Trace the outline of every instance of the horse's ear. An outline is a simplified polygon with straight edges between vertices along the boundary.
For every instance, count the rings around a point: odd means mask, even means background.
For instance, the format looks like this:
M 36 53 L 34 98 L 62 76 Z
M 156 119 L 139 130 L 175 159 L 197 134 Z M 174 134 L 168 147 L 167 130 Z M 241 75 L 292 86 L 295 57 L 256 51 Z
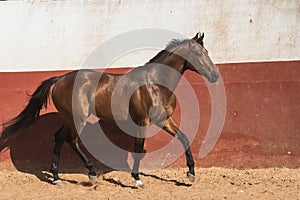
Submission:
M 204 33 L 202 33 L 200 37 L 201 39 L 202 41 L 204 37 Z
M 196 40 L 199 41 L 203 41 L 204 35 L 204 33 L 200 34 L 200 37 Z
M 203 45 L 203 43 L 204 33 L 203 33 L 201 34 L 200 35 L 200 36 L 197 40 L 198 43 L 202 45 Z
M 196 34 L 193 39 L 194 40 L 196 40 L 196 42 L 199 38 L 199 32 L 197 33 Z

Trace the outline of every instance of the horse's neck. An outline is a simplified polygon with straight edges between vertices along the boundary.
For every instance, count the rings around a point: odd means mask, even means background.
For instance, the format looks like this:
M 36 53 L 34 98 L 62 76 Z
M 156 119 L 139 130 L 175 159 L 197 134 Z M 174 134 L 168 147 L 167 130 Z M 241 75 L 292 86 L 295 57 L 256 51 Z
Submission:
M 186 56 L 183 56 L 185 51 L 184 48 L 178 48 L 172 51 L 164 50 L 158 53 L 155 57 L 150 60 L 147 64 L 155 63 L 167 66 L 177 71 L 182 74 L 184 73 L 184 64 L 185 60 L 186 59 L 182 58 Z
M 175 54 L 170 55 L 164 59 L 159 60 L 159 62 L 155 63 L 150 63 L 153 65 L 151 70 L 152 72 L 148 75 L 152 76 L 151 79 L 157 83 L 169 87 L 169 89 L 174 90 L 178 84 L 185 70 L 184 66 L 185 60 L 181 57 Z

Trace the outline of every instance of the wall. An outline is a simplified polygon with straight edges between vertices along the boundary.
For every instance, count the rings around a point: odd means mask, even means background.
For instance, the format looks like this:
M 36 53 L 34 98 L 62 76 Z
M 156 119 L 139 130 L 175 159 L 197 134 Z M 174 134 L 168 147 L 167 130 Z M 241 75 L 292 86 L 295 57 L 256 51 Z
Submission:
M 195 160 L 196 166 L 207 167 L 215 166 L 237 168 L 286 167 L 300 167 L 300 137 L 299 132 L 300 106 L 299 101 L 300 95 L 299 91 L 300 83 L 300 61 L 290 61 L 288 62 L 269 62 L 222 64 L 218 65 L 224 81 L 227 101 L 225 122 L 221 136 L 217 144 L 205 158 L 200 158 L 199 153 L 203 139 L 207 132 L 211 116 L 211 101 L 206 84 L 200 76 L 192 72 L 186 72 L 185 76 L 196 93 L 200 111 L 200 123 L 191 145 Z M 0 168 L 12 169 L 16 168 L 22 171 L 37 169 L 48 170 L 52 154 L 53 143 L 52 139 L 54 134 L 63 123 L 52 103 L 47 110 L 42 110 L 40 119 L 30 127 L 21 131 L 10 146 L 10 150 L 0 154 Z M 1 120 L 3 122 L 17 115 L 26 103 L 28 98 L 27 93 L 31 94 L 36 88 L 38 83 L 51 76 L 62 75 L 66 71 L 54 71 L 50 72 L 36 72 L 0 73 L 0 97 L 0 106 Z M 100 124 L 106 135 L 115 144 L 121 148 L 132 151 L 134 142 L 132 138 L 113 125 L 100 121 Z M 104 140 L 96 130 L 97 123 L 93 122 L 88 124 L 86 129 L 94 133 L 92 144 L 97 146 L 110 160 L 122 161 L 123 167 L 130 161 L 132 155 L 107 151 L 103 142 Z M 182 148 L 179 142 L 175 143 L 171 150 L 152 158 L 150 153 L 143 158 L 142 167 L 147 168 L 168 166 L 166 161 L 172 160 Z M 61 161 L 63 171 L 70 169 L 75 171 L 84 166 L 68 145 L 64 145 Z M 145 146 L 148 153 L 154 152 L 170 143 L 172 138 L 162 130 L 159 133 L 147 139 Z M 189 113 L 183 115 L 179 104 L 173 117 L 177 123 L 184 121 L 193 124 L 194 120 Z M 172 166 L 185 166 L 185 157 L 184 155 L 172 162 Z M 180 81 L 177 91 L 184 94 L 187 85 Z M 123 73 L 129 70 L 128 68 L 109 70 L 116 73 Z M 189 136 L 193 135 L 193 130 L 185 129 L 185 133 Z M 104 165 L 98 163 L 99 170 Z M 189 97 L 185 97 L 188 102 Z M 192 107 L 187 109 L 196 109 Z
M 0 24 L 2 28 L 0 35 L 0 123 L 4 122 L 18 114 L 28 100 L 27 93 L 32 93 L 40 82 L 51 76 L 63 74 L 70 70 L 80 68 L 89 56 L 99 45 L 115 36 L 130 30 L 150 27 L 168 29 L 190 37 L 200 30 L 205 32 L 205 44 L 213 60 L 217 63 L 225 85 L 227 104 L 226 119 L 220 140 L 210 154 L 202 160 L 198 154 L 211 117 L 210 100 L 207 88 L 202 79 L 194 73 L 188 72 L 185 76 L 196 92 L 201 112 L 200 124 L 191 147 L 195 157 L 196 165 L 203 167 L 217 166 L 239 168 L 278 167 L 300 167 L 299 127 L 300 107 L 298 102 L 300 81 L 299 42 L 300 35 L 299 28 L 300 4 L 296 1 L 237 1 L 233 3 L 225 1 L 145 1 L 98 1 L 94 2 L 76 1 L 40 1 L 30 2 L 12 1 L 0 2 Z M 22 131 L 12 144 L 9 151 L 0 154 L 0 168 L 10 169 L 15 168 L 25 172 L 32 168 L 48 170 L 52 152 L 52 136 L 62 122 L 52 104 L 47 111 L 43 111 L 40 120 L 30 128 Z M 121 73 L 130 70 L 124 67 L 137 66 L 146 62 L 157 53 L 157 50 L 138 50 L 130 53 L 113 63 L 110 72 Z M 110 138 L 120 145 L 126 141 L 124 149 L 132 149 L 132 139 L 111 125 L 100 122 Z M 76 170 L 76 166 L 83 166 L 79 160 L 67 146 L 63 148 L 62 163 L 64 170 Z M 150 152 L 167 143 L 172 139 L 162 132 L 146 141 L 146 150 Z M 166 158 L 163 154 L 161 158 L 144 157 L 144 166 L 150 161 L 161 164 Z M 182 155 L 172 166 L 185 166 L 185 160 Z M 175 119 L 180 122 L 180 107 L 175 112 Z M 125 164 L 129 155 L 120 155 Z M 162 48 L 171 39 L 162 42 Z M 179 90 L 186 87 L 180 82 Z
M 300 12 L 299 2 L 295 0 L 271 1 L 267 0 L 253 1 L 243 0 L 232 2 L 214 0 L 206 1 L 176 1 L 168 0 L 164 1 L 156 0 L 140 1 L 136 0 L 114 1 L 12 1 L 0 2 L 0 22 L 1 26 L 0 39 L 0 71 L 36 71 L 70 69 L 80 68 L 86 59 L 97 46 L 107 40 L 126 31 L 150 27 L 167 29 L 178 32 L 188 37 L 192 37 L 198 31 L 206 32 L 205 44 L 215 62 L 222 63 L 291 60 L 299 59 L 300 32 L 299 28 Z M 157 52 L 144 53 L 137 53 L 132 57 L 124 60 L 120 63 L 116 63 L 117 66 L 136 66 L 144 63 Z M 164 45 L 173 38 L 169 38 L 161 45 Z

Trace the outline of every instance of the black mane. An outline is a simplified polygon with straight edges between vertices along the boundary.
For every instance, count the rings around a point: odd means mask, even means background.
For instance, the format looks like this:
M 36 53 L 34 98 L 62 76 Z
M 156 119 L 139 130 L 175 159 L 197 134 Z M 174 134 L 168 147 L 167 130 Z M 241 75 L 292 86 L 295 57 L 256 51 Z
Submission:
M 167 45 L 164 50 L 160 51 L 156 56 L 152 58 L 149 62 L 150 63 L 154 62 L 160 58 L 160 57 L 165 56 L 168 54 L 174 49 L 184 43 L 190 41 L 190 39 L 186 39 L 182 40 L 178 39 L 174 39 L 170 41 Z
M 166 50 L 170 51 L 175 48 L 186 42 L 190 41 L 190 39 L 186 39 L 182 40 L 178 39 L 174 39 L 170 41 L 167 45 L 165 49 Z
M 178 39 L 174 39 L 172 40 L 167 44 L 165 49 L 159 52 L 156 56 L 151 59 L 150 60 L 148 63 L 152 63 L 156 61 L 163 56 L 165 56 L 169 54 L 173 50 L 184 43 L 188 42 L 192 39 L 182 39 L 184 40 Z M 203 41 L 198 39 L 197 42 L 204 47 Z

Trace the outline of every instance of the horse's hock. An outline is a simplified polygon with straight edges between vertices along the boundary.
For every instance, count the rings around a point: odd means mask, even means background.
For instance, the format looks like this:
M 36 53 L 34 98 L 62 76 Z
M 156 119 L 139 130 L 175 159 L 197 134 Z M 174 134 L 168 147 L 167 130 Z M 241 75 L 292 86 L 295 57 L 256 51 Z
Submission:
M 211 114 L 210 103 L 211 99 L 203 79 L 191 72 L 186 72 L 185 76 L 192 86 L 198 98 L 200 109 L 200 124 L 195 138 L 191 143 L 191 148 L 194 155 L 196 166 L 205 167 L 217 166 L 235 168 L 287 167 L 300 167 L 300 144 L 299 125 L 300 111 L 299 98 L 300 76 L 299 61 L 288 61 L 286 62 L 268 62 L 223 64 L 217 65 L 225 85 L 227 104 L 226 117 L 222 134 L 217 144 L 213 149 L 203 160 L 198 157 L 200 147 L 209 125 Z M 51 103 L 49 110 L 43 112 L 39 120 L 21 134 L 27 136 L 14 139 L 9 151 L 0 153 L 0 167 L 7 169 L 17 168 L 22 171 L 37 169 L 49 170 L 53 146 L 52 141 L 53 135 L 60 126 L 62 122 L 57 113 L 45 114 L 56 111 Z M 26 105 L 27 93 L 32 93 L 39 83 L 46 78 L 57 75 L 61 75 L 66 72 L 44 72 L 0 73 L 0 96 L 5 97 L 0 99 L 0 104 L 4 105 L 0 109 L 2 123 L 14 117 Z M 77 166 L 82 166 L 81 161 L 66 144 L 62 152 L 61 171 L 78 171 Z M 145 148 L 148 154 L 168 144 L 172 138 L 163 131 L 146 140 Z M 122 148 L 132 152 L 133 139 L 124 135 L 120 138 L 116 137 L 121 134 L 119 128 L 107 127 L 103 129 L 108 131 L 115 144 L 122 145 Z M 184 155 L 170 165 L 184 167 L 186 163 Z M 175 112 L 174 119 L 178 124 L 185 116 L 181 116 L 180 105 Z M 124 167 L 128 167 L 127 161 L 131 154 L 118 155 L 124 160 Z M 109 69 L 114 73 L 121 73 L 129 69 Z M 149 161 L 146 157 L 141 161 L 145 167 Z M 184 89 L 185 85 L 180 83 L 177 90 Z M 101 163 L 97 163 L 96 168 L 104 167 Z M 103 127 L 109 125 L 103 123 Z

